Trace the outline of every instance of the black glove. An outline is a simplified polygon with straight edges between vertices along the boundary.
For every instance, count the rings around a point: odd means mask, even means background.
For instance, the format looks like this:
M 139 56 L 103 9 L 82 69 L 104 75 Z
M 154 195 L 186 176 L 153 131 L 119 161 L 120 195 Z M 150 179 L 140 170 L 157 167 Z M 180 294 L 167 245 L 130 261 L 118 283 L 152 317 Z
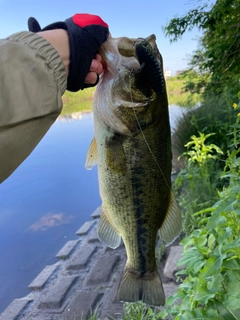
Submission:
M 107 39 L 109 32 L 108 26 L 99 16 L 87 14 L 76 14 L 72 17 L 64 21 L 66 22 L 57 22 L 49 25 L 42 29 L 36 19 L 31 17 L 28 20 L 28 27 L 30 32 L 36 32 L 57 29 L 63 29 L 68 32 L 70 43 L 70 61 L 69 74 L 67 84 L 67 90 L 74 92 L 85 88 L 94 86 L 98 81 L 93 85 L 84 83 L 87 74 L 90 68 L 92 60 L 103 42 Z

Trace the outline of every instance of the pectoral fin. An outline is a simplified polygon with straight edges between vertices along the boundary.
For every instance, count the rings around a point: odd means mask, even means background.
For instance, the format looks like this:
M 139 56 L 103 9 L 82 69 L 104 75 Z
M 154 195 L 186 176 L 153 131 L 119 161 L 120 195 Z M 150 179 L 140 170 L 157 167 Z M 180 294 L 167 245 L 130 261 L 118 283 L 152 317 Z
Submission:
M 182 229 L 182 218 L 181 214 L 180 209 L 173 193 L 172 191 L 170 197 L 170 198 L 167 215 L 166 216 L 161 227 L 160 226 L 159 233 L 161 238 L 166 244 L 170 244 L 171 243 L 178 237 Z
M 111 223 L 107 217 L 107 215 L 102 211 L 100 215 L 100 221 L 99 221 L 97 230 L 99 239 L 106 245 L 111 248 L 115 249 L 116 248 L 120 245 L 121 241 L 121 237 Z
M 86 160 L 85 164 L 85 168 L 88 170 L 91 170 L 93 166 L 95 166 L 97 163 L 97 157 L 98 159 L 97 150 L 97 146 L 95 138 L 94 137 L 91 143 L 88 151 Z

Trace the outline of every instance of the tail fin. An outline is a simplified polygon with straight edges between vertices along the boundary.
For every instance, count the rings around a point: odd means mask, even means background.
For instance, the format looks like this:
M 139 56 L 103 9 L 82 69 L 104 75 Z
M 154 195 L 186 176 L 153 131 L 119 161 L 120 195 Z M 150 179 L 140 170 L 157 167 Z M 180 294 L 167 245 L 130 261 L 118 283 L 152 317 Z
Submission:
M 125 269 L 118 291 L 118 298 L 119 300 L 135 302 L 141 300 L 145 303 L 152 306 L 160 306 L 165 304 L 165 296 L 161 280 L 158 271 L 146 274 L 142 277 L 134 271 L 127 269 Z

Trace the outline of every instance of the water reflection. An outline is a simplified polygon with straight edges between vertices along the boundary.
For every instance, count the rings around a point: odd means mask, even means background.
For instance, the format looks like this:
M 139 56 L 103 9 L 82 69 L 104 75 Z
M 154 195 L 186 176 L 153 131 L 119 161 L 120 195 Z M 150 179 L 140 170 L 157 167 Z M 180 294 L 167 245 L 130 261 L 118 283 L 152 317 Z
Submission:
M 72 116 L 61 116 L 53 125 L 32 153 L 17 169 L 11 176 L 0 185 L 0 254 L 1 258 L 0 269 L 0 314 L 14 299 L 23 297 L 29 293 L 28 285 L 42 270 L 46 266 L 56 262 L 55 254 L 65 245 L 67 241 L 77 239 L 75 233 L 84 222 L 90 219 L 93 211 L 101 204 L 98 187 L 97 172 L 96 167 L 89 171 L 84 168 L 87 151 L 93 137 L 93 122 L 91 113 L 76 113 Z
M 79 111 L 81 112 L 75 112 L 71 114 L 64 115 L 60 115 L 57 119 L 57 121 L 63 121 L 68 120 L 70 122 L 77 119 L 79 120 L 83 119 L 83 115 L 84 116 L 86 120 L 86 117 L 89 117 L 89 119 L 93 119 L 93 113 L 91 111 L 87 112 L 83 112 Z
M 72 216 L 67 215 L 63 213 L 47 213 L 47 214 L 43 216 L 37 221 L 29 227 L 28 231 L 45 231 L 53 227 L 56 227 L 61 225 L 68 224 L 72 221 L 74 217 Z

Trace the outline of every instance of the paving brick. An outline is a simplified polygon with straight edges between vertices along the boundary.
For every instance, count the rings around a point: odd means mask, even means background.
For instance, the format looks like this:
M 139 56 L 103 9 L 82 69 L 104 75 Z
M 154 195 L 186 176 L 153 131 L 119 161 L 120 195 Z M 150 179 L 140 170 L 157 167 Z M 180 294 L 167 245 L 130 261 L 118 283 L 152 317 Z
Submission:
M 28 287 L 32 290 L 41 290 L 47 282 L 52 275 L 59 269 L 59 265 L 57 264 L 53 264 L 55 265 L 50 265 L 45 267 L 41 273 L 34 279 Z
M 114 269 L 116 265 L 119 261 L 121 256 L 115 255 L 108 256 L 104 255 L 105 256 L 100 257 L 100 259 L 95 261 L 95 263 L 91 270 L 88 281 L 87 280 L 87 285 L 96 285 L 108 282 L 110 279 Z
M 123 303 L 118 300 L 117 295 L 119 284 L 121 280 L 123 272 L 123 268 L 119 268 L 122 270 L 119 270 L 115 276 L 115 279 L 113 279 L 113 285 L 111 289 L 106 293 L 105 293 L 103 302 L 101 305 L 101 318 L 99 319 L 103 319 L 107 318 L 108 319 L 112 317 L 112 318 L 117 319 L 116 314 L 120 315 L 123 311 Z M 122 265 L 122 260 L 121 263 Z
M 171 279 L 175 280 L 175 275 L 176 271 L 180 270 L 180 268 L 176 266 L 181 257 L 182 251 L 183 250 L 182 246 L 172 246 L 171 248 L 170 246 L 170 250 L 164 269 L 164 276 Z
M 126 259 L 126 253 L 123 244 L 118 248 L 114 250 L 106 247 L 98 241 L 97 232 L 97 228 L 98 218 L 85 224 L 76 232 L 82 237 L 77 240 L 70 241 L 58 252 L 57 257 L 62 259 L 54 265 L 46 267 L 33 281 L 29 286 L 33 290 L 37 292 L 31 292 L 30 295 L 24 298 L 14 300 L 10 306 L 0 315 L 0 320 L 68 320 L 81 319 L 80 316 L 88 316 L 91 309 L 95 310 L 99 304 L 100 319 L 112 319 L 108 316 L 110 315 L 117 319 L 116 313 L 121 314 L 123 305 L 117 299 L 117 289 L 123 272 Z M 167 297 L 174 294 L 178 286 L 175 282 L 174 275 L 177 269 L 176 264 L 180 257 L 181 250 L 175 249 L 173 244 L 169 251 L 170 253 L 165 266 L 163 279 L 165 280 L 163 286 Z M 93 216 L 99 217 L 99 212 L 97 209 Z
M 23 298 L 21 299 L 15 299 L 0 316 L 0 320 L 11 320 L 24 319 L 24 316 L 26 311 L 32 300 L 33 299 Z
M 57 253 L 56 257 L 60 259 L 65 259 L 69 257 L 69 256 L 76 247 L 80 241 L 79 238 L 78 240 L 74 240 L 68 241 L 62 249 Z
M 101 315 L 100 319 L 117 319 L 121 320 L 124 318 L 122 317 L 123 311 L 123 303 L 121 302 L 117 302 L 115 301 L 110 304 L 109 303 L 109 308 L 103 308 L 101 311 Z
M 92 243 L 96 242 L 101 243 L 98 237 L 97 232 L 97 228 L 95 228 L 90 234 L 87 239 L 88 242 L 91 243 Z
M 75 252 L 74 256 L 67 265 L 66 268 L 70 270 L 78 269 L 86 267 L 89 261 L 92 256 L 96 251 L 97 250 L 97 246 L 91 246 L 87 245 L 85 246 L 81 246 L 77 252 Z
M 90 220 L 92 221 L 88 221 L 84 223 L 76 233 L 76 234 L 80 236 L 85 235 L 86 235 L 93 226 L 94 224 L 95 226 L 96 222 L 95 220 Z
M 65 316 L 67 320 L 68 319 L 83 319 L 79 317 L 85 317 L 87 318 L 89 316 L 90 312 L 96 310 L 97 307 L 103 294 L 103 293 L 88 291 L 81 291 L 76 297 L 73 303 L 67 307 L 65 312 L 63 316 Z M 70 315 L 70 317 L 67 316 Z
M 41 298 L 40 302 L 38 307 L 41 309 L 53 309 L 60 308 L 62 305 L 68 293 L 74 284 L 75 284 L 79 277 L 62 277 L 58 279 L 58 281 L 51 287 L 50 287 L 46 294 Z
M 100 208 L 98 208 L 92 213 L 91 217 L 94 219 L 96 219 L 100 218 L 100 212 L 101 214 Z
M 167 283 L 163 283 L 164 293 L 165 291 L 165 297 L 167 298 L 175 294 L 178 286 L 173 282 L 169 282 Z

